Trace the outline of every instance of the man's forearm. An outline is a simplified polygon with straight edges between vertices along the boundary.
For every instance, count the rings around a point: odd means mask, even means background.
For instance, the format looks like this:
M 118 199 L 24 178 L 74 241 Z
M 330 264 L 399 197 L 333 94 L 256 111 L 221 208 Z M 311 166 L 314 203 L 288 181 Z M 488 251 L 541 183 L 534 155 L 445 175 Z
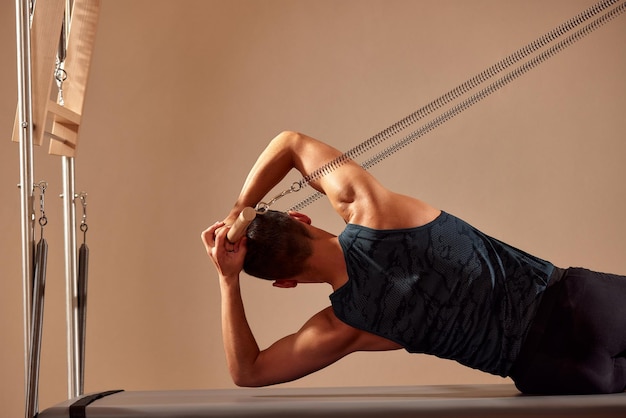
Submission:
M 295 133 L 289 132 L 283 132 L 274 138 L 260 155 L 250 171 L 241 190 L 238 198 L 231 212 L 226 219 L 228 224 L 233 223 L 227 221 L 233 221 L 247 205 L 253 207 L 266 196 L 266 194 L 284 178 L 294 166 L 293 153 L 293 142 Z
M 239 280 L 230 280 L 220 277 L 220 282 L 222 302 L 222 330 L 224 347 L 229 370 L 234 382 L 238 385 L 245 386 L 252 375 L 254 364 L 259 354 L 259 348 L 250 328 L 246 318 L 240 289 Z

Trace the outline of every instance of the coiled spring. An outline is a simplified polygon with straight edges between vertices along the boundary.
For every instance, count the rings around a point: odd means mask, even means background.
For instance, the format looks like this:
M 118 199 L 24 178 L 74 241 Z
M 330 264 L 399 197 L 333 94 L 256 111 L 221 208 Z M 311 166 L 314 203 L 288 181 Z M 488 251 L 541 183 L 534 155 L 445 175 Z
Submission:
M 399 121 L 302 178 L 299 183 L 301 188 L 331 172 L 345 163 L 368 151 L 454 100 L 459 98 L 478 86 L 521 60 L 534 53 L 621 0 L 604 0 L 593 6 L 551 31 L 436 99 Z M 619 15 L 626 10 L 626 2 L 621 4 L 607 13 L 488 86 L 375 155 L 363 163 L 362 167 L 367 170 L 378 163 L 459 114 L 574 43 Z M 299 211 L 323 196 L 317 191 L 293 206 L 288 210 Z

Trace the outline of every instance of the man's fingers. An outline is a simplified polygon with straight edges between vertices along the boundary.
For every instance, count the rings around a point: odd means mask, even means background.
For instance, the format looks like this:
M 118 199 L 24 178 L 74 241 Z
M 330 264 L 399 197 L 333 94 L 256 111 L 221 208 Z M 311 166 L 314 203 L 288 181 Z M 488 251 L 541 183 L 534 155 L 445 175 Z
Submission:
M 233 248 L 234 248 L 234 244 L 230 243 L 227 238 L 227 233 L 231 226 L 225 225 L 221 225 L 215 232 L 215 249 L 222 250 L 228 252 L 232 252 Z
M 204 231 L 201 235 L 202 240 L 208 252 L 210 248 L 215 246 L 215 234 L 220 228 L 224 226 L 224 222 L 218 221 Z

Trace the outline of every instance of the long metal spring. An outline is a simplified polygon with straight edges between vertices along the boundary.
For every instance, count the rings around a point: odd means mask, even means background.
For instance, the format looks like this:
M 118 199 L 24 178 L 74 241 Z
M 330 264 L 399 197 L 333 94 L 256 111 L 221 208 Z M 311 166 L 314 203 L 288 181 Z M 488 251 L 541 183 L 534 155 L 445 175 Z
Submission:
M 303 187 L 329 173 L 354 158 L 368 151 L 421 119 L 468 92 L 487 80 L 529 55 L 533 53 L 615 3 L 620 0 L 609 0 L 600 2 L 502 60 L 406 117 L 322 166 L 300 180 L 299 184 Z M 625 4 L 622 4 L 616 8 L 567 38 L 482 90 L 374 156 L 361 165 L 367 170 L 389 156 L 452 118 L 538 65 L 612 19 L 624 11 Z M 323 195 L 317 191 L 288 210 L 298 211 L 312 203 Z

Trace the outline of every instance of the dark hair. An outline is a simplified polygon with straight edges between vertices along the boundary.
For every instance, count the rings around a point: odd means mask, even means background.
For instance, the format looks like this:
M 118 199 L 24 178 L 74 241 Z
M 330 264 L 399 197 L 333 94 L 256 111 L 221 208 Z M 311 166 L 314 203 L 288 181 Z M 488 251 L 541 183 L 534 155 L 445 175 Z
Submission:
M 247 274 L 264 279 L 273 280 L 290 278 L 300 273 L 304 269 L 306 260 L 312 253 L 311 237 L 305 226 L 299 221 L 282 212 L 269 210 L 261 214 L 257 215 L 247 229 L 247 251 L 243 268 Z

